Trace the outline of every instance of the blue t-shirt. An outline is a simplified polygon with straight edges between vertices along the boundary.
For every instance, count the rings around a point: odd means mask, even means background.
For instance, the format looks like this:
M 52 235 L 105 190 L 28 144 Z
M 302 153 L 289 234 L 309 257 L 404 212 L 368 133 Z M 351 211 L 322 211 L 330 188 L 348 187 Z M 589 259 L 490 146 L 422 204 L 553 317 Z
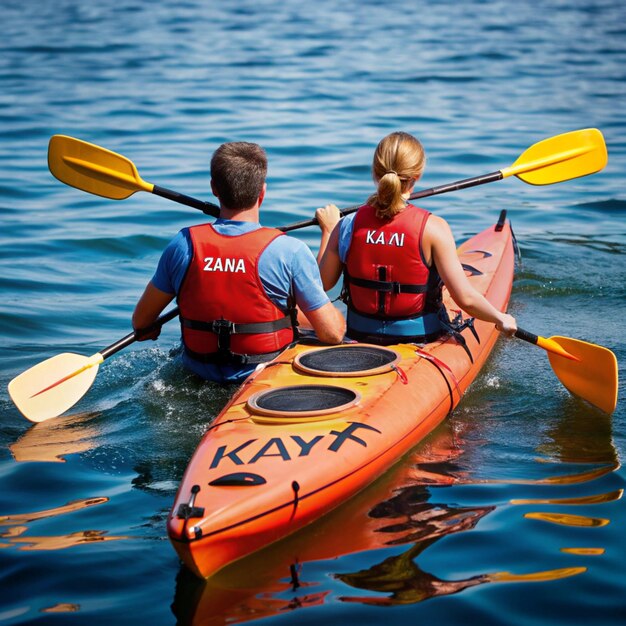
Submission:
M 273 240 L 261 254 L 258 264 L 259 277 L 268 297 L 285 312 L 287 311 L 287 298 L 293 293 L 297 304 L 304 313 L 318 309 L 330 301 L 323 288 L 316 261 L 310 249 L 300 240 L 287 236 L 280 236 Z M 173 238 L 163 252 L 151 282 L 158 289 L 169 294 L 178 294 L 191 259 L 193 250 L 188 228 L 184 228 Z M 203 378 L 219 382 L 241 382 L 255 369 L 256 365 L 236 366 L 207 364 L 194 361 L 183 351 L 183 364 Z M 212 224 L 221 235 L 234 236 L 251 232 L 261 227 L 260 223 L 229 220 L 219 218 Z
M 338 242 L 338 251 L 341 262 L 345 265 L 347 261 L 347 256 L 350 246 L 354 229 L 354 221 L 356 217 L 356 212 L 351 214 L 350 214 L 341 219 Z

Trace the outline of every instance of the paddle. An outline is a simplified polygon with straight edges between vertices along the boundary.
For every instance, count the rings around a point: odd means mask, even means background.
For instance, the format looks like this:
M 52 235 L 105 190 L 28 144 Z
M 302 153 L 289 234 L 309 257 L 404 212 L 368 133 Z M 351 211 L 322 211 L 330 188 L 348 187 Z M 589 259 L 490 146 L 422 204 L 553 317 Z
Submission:
M 519 327 L 513 336 L 533 344 L 548 352 L 548 357 L 553 370 L 558 379 L 570 392 L 610 415 L 616 409 L 618 391 L 618 372 L 616 355 L 608 349 L 601 346 L 567 337 L 557 336 L 546 338 L 535 335 Z
M 471 178 L 412 193 L 409 197 L 409 201 L 459 190 L 488 183 L 495 182 L 514 175 L 524 182 L 535 185 L 548 185 L 596 173 L 604 168 L 608 159 L 607 150 L 602 133 L 597 129 L 582 129 L 555 136 L 541 141 L 531 146 L 521 154 L 512 166 L 484 175 Z M 284 227 L 280 230 L 288 231 L 316 224 L 318 220 L 314 218 Z M 360 206 L 354 206 L 340 211 L 342 216 L 355 212 Z
M 138 340 L 142 336 L 155 330 L 178 315 L 178 308 L 174 308 L 157 319 L 150 327 L 131 333 L 97 353 L 89 357 L 73 353 L 63 353 L 50 358 L 32 367 L 16 377 L 8 385 L 9 395 L 20 412 L 31 422 L 40 422 L 59 416 L 78 402 L 93 384 L 100 364 L 109 357 Z
M 583 341 L 561 336 L 546 338 L 532 334 L 518 327 L 515 337 L 536 345 L 547 351 L 550 363 L 555 374 L 562 384 L 573 394 L 580 397 L 609 415 L 616 409 L 618 390 L 618 370 L 616 356 L 612 351 L 604 347 Z
M 121 200 L 129 197 L 138 191 L 145 191 L 203 211 L 207 215 L 218 217 L 220 210 L 218 206 L 144 181 L 139 174 L 134 163 L 125 157 L 94 144 L 63 135 L 55 135 L 50 139 L 48 151 L 48 163 L 51 173 L 62 182 L 87 192 L 111 199 Z
M 137 191 L 146 191 L 200 210 L 209 215 L 218 216 L 220 207 L 143 181 L 138 173 L 134 163 L 125 157 L 93 144 L 63 135 L 54 135 L 49 142 L 48 160 L 49 168 L 53 175 L 62 182 L 93 194 L 113 199 L 125 199 Z M 410 200 L 418 199 L 497 181 L 512 176 L 533 185 L 543 185 L 552 184 L 591 174 L 601 170 L 607 164 L 607 151 L 602 133 L 597 129 L 583 129 L 562 134 L 540 141 L 524 151 L 510 167 L 487 174 L 416 192 L 410 195 Z M 317 224 L 318 220 L 314 218 L 278 228 L 285 232 Z M 341 211 L 342 216 L 355 212 L 360 207 L 354 206 Z
M 81 399 L 93 384 L 100 364 L 107 358 L 135 342 L 141 335 L 149 333 L 177 316 L 179 312 L 177 307 L 158 318 L 149 328 L 131 333 L 90 357 L 72 353 L 64 353 L 48 359 L 32 367 L 12 380 L 8 387 L 10 397 L 23 415 L 32 422 L 40 422 L 57 417 L 69 409 Z M 557 377 L 568 390 L 609 414 L 614 411 L 617 401 L 618 374 L 616 356 L 609 350 L 601 346 L 566 337 L 556 336 L 548 339 L 534 335 L 520 328 L 514 336 L 547 350 L 550 363 Z

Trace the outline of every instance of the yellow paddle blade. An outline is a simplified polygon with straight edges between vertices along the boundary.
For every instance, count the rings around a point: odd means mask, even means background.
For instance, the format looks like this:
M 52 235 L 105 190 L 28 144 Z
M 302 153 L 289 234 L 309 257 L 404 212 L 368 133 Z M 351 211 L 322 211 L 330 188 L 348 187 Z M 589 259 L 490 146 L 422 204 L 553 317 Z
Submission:
M 570 392 L 582 398 L 608 414 L 612 414 L 616 407 L 618 392 L 618 374 L 617 359 L 612 351 L 604 347 L 567 337 L 556 336 L 549 338 L 557 343 L 570 354 L 580 360 L 573 360 L 548 352 L 549 361 L 557 377 Z
M 606 166 L 608 159 L 607 150 L 602 133 L 597 129 L 592 128 L 574 131 L 555 136 L 541 141 L 528 148 L 515 162 L 511 167 L 500 170 L 504 178 L 513 175 L 530 184 L 537 185 L 546 185 L 561 182 L 595 173 L 601 170 Z
M 55 135 L 50 139 L 48 153 L 48 163 L 51 173 L 60 181 L 71 186 L 96 195 L 117 200 L 125 199 L 137 191 L 151 192 L 155 186 L 142 180 L 133 162 L 123 156 L 96 145 L 64 135 Z
M 9 395 L 20 412 L 31 422 L 41 422 L 58 416 L 73 406 L 90 388 L 97 374 L 99 364 L 104 360 L 99 352 L 91 357 L 87 357 L 72 353 L 63 353 L 50 358 L 32 367 L 16 377 L 8 385 Z

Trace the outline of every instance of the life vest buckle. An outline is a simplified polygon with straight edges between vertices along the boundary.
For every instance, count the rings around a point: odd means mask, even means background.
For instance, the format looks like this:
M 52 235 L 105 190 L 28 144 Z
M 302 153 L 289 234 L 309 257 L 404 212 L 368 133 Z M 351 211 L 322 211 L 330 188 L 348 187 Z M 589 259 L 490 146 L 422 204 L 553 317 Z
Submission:
M 226 353 L 230 352 L 230 337 L 235 331 L 235 324 L 229 320 L 221 318 L 222 319 L 213 320 L 211 324 L 211 331 L 217 335 L 217 342 L 218 352 L 222 353 Z
M 233 333 L 235 328 L 234 323 L 229 320 L 223 319 L 213 320 L 211 323 L 211 331 L 218 335 L 229 335 Z

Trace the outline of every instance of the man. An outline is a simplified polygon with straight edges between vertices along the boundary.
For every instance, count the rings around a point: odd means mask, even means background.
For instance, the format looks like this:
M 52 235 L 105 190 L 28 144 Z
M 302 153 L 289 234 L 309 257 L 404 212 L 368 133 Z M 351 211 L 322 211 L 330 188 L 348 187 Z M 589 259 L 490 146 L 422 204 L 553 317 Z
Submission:
M 180 311 L 184 364 L 201 377 L 218 382 L 240 382 L 252 372 L 259 363 L 271 360 L 296 339 L 297 305 L 323 343 L 340 344 L 345 332 L 345 320 L 324 292 L 315 258 L 305 244 L 274 229 L 262 227 L 259 222 L 259 210 L 266 192 L 267 157 L 260 145 L 244 142 L 225 143 L 215 151 L 211 161 L 211 190 L 220 202 L 220 217 L 212 224 L 203 224 L 181 230 L 163 252 L 156 271 L 136 306 L 132 320 L 134 329 L 146 328 L 154 322 L 163 309 L 176 297 Z M 144 338 L 156 338 L 158 332 Z

